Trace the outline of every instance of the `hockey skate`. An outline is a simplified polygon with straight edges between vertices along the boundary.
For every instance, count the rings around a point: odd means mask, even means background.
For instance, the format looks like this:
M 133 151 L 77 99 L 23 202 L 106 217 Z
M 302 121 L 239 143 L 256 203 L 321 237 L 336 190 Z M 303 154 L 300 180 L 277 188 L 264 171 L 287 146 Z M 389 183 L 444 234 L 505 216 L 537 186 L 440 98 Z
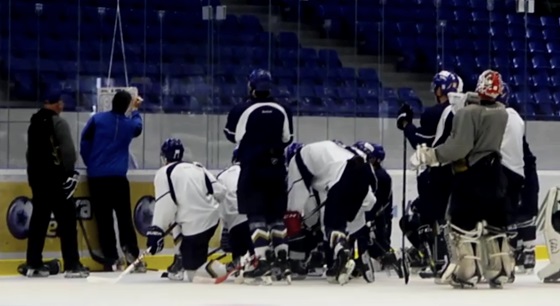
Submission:
M 48 266 L 46 265 L 42 265 L 42 266 L 35 268 L 31 267 L 27 267 L 26 273 L 25 276 L 31 278 L 43 277 L 47 277 L 50 275 L 50 271 Z
M 411 270 L 412 273 L 417 273 L 421 270 L 428 267 L 428 263 L 424 254 L 419 250 L 413 247 L 409 247 L 406 251 L 407 260 L 409 263 Z
M 326 271 L 327 281 L 330 283 L 337 283 L 341 285 L 344 285 L 348 283 L 351 277 L 353 271 L 355 267 L 355 262 L 351 258 L 349 249 L 344 248 L 338 251 L 336 259 L 333 266 Z
M 534 248 L 525 248 L 522 250 L 517 252 L 516 257 L 516 272 L 522 274 L 532 274 L 534 270 L 536 262 L 535 253 Z
M 272 267 L 270 263 L 267 259 L 272 256 L 266 256 L 268 258 L 258 258 L 254 255 L 249 265 L 244 269 L 243 275 L 244 283 L 254 285 L 262 284 L 265 285 L 272 285 Z M 267 250 L 267 255 L 269 254 L 268 252 L 272 252 L 271 250 Z
M 397 257 L 393 249 L 391 249 L 377 259 L 380 263 L 383 270 L 387 271 L 387 272 L 390 276 L 390 269 L 394 270 L 397 274 L 399 278 L 403 278 L 402 263 L 402 259 Z
M 44 262 L 44 264 L 49 270 L 49 275 L 56 275 L 60 273 L 61 269 L 61 264 L 60 260 L 56 259 L 55 259 Z M 27 276 L 27 272 L 29 267 L 27 263 L 23 263 L 18 266 L 18 273 L 24 276 Z
M 291 274 L 292 274 L 290 262 L 288 258 L 286 250 L 280 250 L 275 258 L 273 252 L 267 253 L 267 260 L 273 263 L 273 270 L 276 270 L 276 278 L 278 281 L 284 279 L 286 280 L 288 284 L 291 284 L 292 279 Z
M 145 262 L 143 261 L 141 261 L 137 264 L 136 264 L 132 273 L 146 273 L 147 271 L 147 266 Z M 125 247 L 123 247 L 123 251 L 125 254 L 127 265 L 129 265 L 136 261 L 137 257 L 133 256 Z
M 292 279 L 295 280 L 303 280 L 307 277 L 308 273 L 308 270 L 306 266 L 305 262 L 297 260 L 290 260 L 290 269 L 292 273 Z
M 178 280 L 182 280 L 182 275 L 181 275 L 181 279 L 176 279 L 179 278 L 176 274 L 183 274 L 182 273 L 182 256 L 175 253 L 174 258 L 172 263 L 169 267 L 168 265 L 167 271 L 162 273 L 161 278 L 167 278 L 171 280 Z
M 90 275 L 90 271 L 80 263 L 78 263 L 74 268 L 66 270 L 65 273 L 65 278 L 86 278 Z

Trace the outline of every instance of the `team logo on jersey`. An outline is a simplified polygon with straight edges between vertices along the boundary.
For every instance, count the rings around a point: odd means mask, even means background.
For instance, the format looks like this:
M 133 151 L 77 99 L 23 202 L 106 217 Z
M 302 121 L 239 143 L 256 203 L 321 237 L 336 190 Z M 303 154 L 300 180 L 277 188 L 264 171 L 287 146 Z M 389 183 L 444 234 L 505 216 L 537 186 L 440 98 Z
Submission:
M 20 196 L 13 200 L 8 208 L 7 219 L 8 230 L 14 238 L 21 240 L 27 239 L 30 221 L 33 210 L 33 204 L 30 198 L 24 196 Z M 88 198 L 74 198 L 76 208 L 77 218 L 83 220 L 92 220 L 91 205 Z M 53 213 L 51 213 L 46 235 L 48 237 L 52 238 L 57 237 L 58 224 Z
M 134 211 L 134 222 L 136 230 L 143 236 L 146 236 L 148 229 L 151 225 L 153 217 L 153 213 L 155 204 L 155 197 L 147 195 L 149 196 L 144 196 L 140 198 L 136 204 Z

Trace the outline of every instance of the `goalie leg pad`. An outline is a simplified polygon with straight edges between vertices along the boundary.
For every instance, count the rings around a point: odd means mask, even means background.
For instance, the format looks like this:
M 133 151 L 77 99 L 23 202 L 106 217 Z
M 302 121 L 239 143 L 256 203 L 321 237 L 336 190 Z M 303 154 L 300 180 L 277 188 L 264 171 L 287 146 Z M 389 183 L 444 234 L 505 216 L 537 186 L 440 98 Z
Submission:
M 446 234 L 448 249 L 450 256 L 450 261 L 442 276 L 442 282 L 446 282 L 450 283 L 454 286 L 466 287 L 472 287 L 479 282 L 481 277 L 480 256 L 480 239 L 482 232 L 482 225 L 480 222 L 475 229 L 471 231 L 464 230 L 450 223 L 446 228 Z
M 513 255 L 513 251 L 509 243 L 507 235 L 505 231 L 501 231 L 495 228 L 487 227 L 487 234 L 482 237 L 484 256 L 483 266 L 484 276 L 492 287 L 494 285 L 501 286 L 509 281 L 508 280 L 512 277 L 515 266 L 515 259 Z

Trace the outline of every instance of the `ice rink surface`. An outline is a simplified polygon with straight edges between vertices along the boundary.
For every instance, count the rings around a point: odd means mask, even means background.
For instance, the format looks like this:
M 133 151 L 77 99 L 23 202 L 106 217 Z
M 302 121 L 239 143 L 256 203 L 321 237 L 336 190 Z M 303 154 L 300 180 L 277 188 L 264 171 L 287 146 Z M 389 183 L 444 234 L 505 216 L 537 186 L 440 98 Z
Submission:
M 21 276 L 0 277 L 0 306 L 29 306 L 33 305 L 50 306 L 81 306 L 90 305 L 101 306 L 120 305 L 143 306 L 199 305 L 204 306 L 232 305 L 239 306 L 297 306 L 326 305 L 349 306 L 359 305 L 434 306 L 516 306 L 554 305 L 560 296 L 560 284 L 542 284 L 535 275 L 518 275 L 515 283 L 501 290 L 490 290 L 486 284 L 479 284 L 478 289 L 464 290 L 453 289 L 445 285 L 435 285 L 432 280 L 423 280 L 413 275 L 408 285 L 394 275 L 389 277 L 383 272 L 376 273 L 376 283 L 368 284 L 361 280 L 355 280 L 344 286 L 328 284 L 324 279 L 312 278 L 301 281 L 295 281 L 289 286 L 284 283 L 276 283 L 271 286 L 255 286 L 235 284 L 231 281 L 218 285 L 206 284 L 179 283 L 160 278 L 160 273 L 150 272 L 146 274 L 129 275 L 116 284 L 105 284 L 89 283 L 84 279 L 64 279 L 61 275 L 44 279 L 27 279 Z M 103 277 L 116 277 L 119 273 L 93 273 L 92 275 Z

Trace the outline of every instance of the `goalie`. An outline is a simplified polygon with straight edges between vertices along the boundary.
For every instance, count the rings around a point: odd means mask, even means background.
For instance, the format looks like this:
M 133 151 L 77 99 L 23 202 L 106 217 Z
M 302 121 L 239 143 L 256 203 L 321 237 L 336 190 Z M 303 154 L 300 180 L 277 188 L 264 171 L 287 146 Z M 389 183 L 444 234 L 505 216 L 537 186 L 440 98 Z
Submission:
M 433 166 L 452 162 L 455 174 L 455 185 L 452 191 L 446 237 L 450 251 L 450 261 L 441 279 L 457 287 L 473 287 L 480 281 L 483 272 L 491 288 L 501 288 L 512 275 L 515 264 L 506 234 L 507 216 L 505 204 L 505 187 L 500 150 L 508 118 L 508 114 L 504 106 L 495 100 L 503 93 L 503 83 L 500 73 L 487 69 L 479 77 L 475 93 L 469 94 L 472 103 L 456 113 L 451 134 L 446 142 L 434 148 L 420 146 L 411 160 L 414 166 L 424 165 Z

